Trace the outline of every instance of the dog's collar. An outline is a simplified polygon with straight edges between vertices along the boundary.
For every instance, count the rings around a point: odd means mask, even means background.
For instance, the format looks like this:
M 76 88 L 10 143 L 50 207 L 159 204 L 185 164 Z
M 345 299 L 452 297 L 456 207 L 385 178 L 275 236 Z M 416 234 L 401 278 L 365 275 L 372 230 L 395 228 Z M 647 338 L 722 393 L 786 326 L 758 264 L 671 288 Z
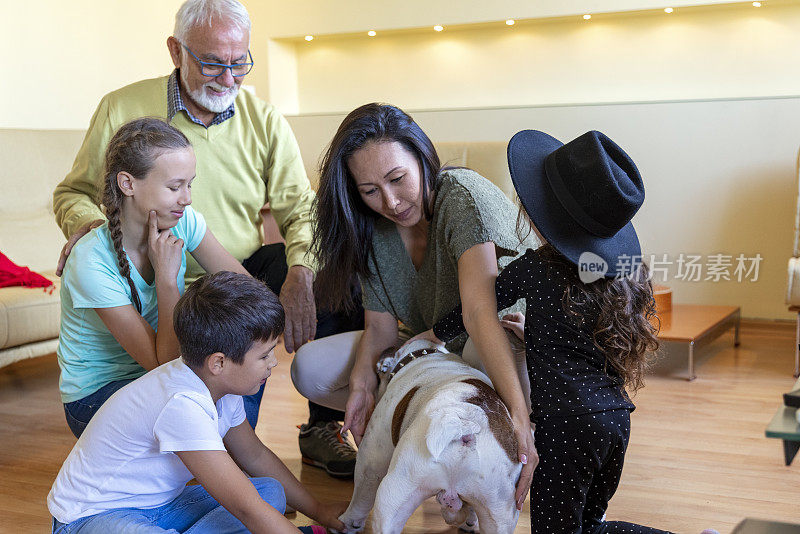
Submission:
M 393 368 L 387 376 L 387 382 L 391 381 L 394 376 L 398 372 L 411 362 L 416 359 L 427 355 L 439 353 L 440 351 L 434 348 L 423 348 L 411 352 L 401 359 Z

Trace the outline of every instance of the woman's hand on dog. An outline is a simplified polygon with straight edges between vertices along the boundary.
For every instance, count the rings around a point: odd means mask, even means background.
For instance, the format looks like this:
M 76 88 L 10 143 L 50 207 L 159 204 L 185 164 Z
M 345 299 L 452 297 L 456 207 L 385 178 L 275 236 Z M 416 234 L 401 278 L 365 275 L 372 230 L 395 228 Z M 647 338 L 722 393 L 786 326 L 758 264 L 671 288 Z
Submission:
M 432 328 L 413 337 L 406 341 L 400 349 L 401 350 L 413 342 L 419 340 L 425 340 L 430 342 L 438 346 L 443 346 L 446 344 L 437 338 Z
M 539 460 L 538 452 L 536 451 L 533 432 L 534 428 L 529 419 L 528 415 L 524 414 L 521 418 L 512 418 L 514 426 L 515 435 L 518 443 L 519 459 L 523 466 L 516 486 L 515 499 L 516 506 L 518 510 L 522 509 L 526 497 L 531 485 L 534 470 L 538 464 Z
M 367 425 L 375 406 L 375 394 L 378 385 L 375 373 L 371 368 L 359 373 L 355 368 L 351 375 L 350 386 L 350 393 L 346 405 L 344 422 L 342 432 L 350 431 L 356 444 L 360 445 Z
M 352 434 L 356 445 L 360 446 L 366 427 L 375 405 L 375 397 L 374 392 L 362 389 L 351 391 L 346 405 L 345 418 L 342 433 L 349 430 Z

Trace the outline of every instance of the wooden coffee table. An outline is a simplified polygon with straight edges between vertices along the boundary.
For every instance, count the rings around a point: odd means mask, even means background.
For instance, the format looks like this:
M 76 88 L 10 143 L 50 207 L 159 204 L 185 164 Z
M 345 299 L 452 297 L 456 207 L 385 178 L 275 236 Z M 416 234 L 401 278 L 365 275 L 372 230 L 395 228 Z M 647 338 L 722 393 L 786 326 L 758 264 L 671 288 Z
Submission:
M 747 518 L 738 524 L 732 532 L 732 534 L 800 534 L 800 524 L 794 524 L 756 519 Z
M 721 306 L 682 304 L 674 304 L 670 311 L 659 313 L 659 318 L 661 322 L 658 338 L 665 341 L 688 342 L 688 381 L 696 378 L 694 362 L 694 348 L 711 341 L 732 327 L 735 327 L 734 346 L 739 346 L 740 316 L 740 307 L 734 306 Z

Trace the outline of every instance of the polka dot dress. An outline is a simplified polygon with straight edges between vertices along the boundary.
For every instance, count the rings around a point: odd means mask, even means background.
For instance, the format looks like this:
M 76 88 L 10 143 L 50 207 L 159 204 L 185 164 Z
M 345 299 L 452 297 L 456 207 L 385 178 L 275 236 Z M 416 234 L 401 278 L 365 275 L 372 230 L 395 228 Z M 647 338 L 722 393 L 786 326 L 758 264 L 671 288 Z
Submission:
M 531 489 L 531 531 L 538 533 L 659 533 L 664 531 L 627 523 L 602 521 L 607 505 L 619 482 L 630 431 L 629 413 L 635 408 L 624 389 L 620 377 L 607 367 L 605 356 L 593 343 L 593 329 L 600 311 L 594 308 L 567 315 L 563 305 L 567 278 L 564 265 L 545 262 L 537 251 L 530 250 L 508 265 L 498 276 L 496 286 L 498 310 L 525 298 L 527 307 L 525 330 L 526 354 L 531 385 L 532 421 L 536 424 L 535 439 L 540 461 L 535 471 Z M 433 330 L 439 339 L 446 341 L 464 331 L 460 307 L 435 324 Z

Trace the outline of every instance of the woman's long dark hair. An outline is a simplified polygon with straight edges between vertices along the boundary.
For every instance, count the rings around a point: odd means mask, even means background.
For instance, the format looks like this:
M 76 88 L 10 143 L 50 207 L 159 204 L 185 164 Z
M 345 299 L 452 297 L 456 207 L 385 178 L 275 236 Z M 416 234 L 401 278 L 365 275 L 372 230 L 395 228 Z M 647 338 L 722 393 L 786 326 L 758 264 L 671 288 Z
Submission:
M 354 305 L 352 289 L 355 276 L 371 276 L 368 264 L 375 220 L 380 216 L 368 207 L 361 198 L 349 169 L 348 162 L 354 153 L 370 143 L 397 142 L 416 157 L 421 169 L 423 206 L 426 219 L 431 219 L 438 174 L 441 169 L 440 161 L 432 142 L 412 118 L 398 108 L 387 104 L 370 103 L 353 110 L 342 122 L 323 157 L 320 169 L 320 182 L 313 210 L 313 236 L 311 250 L 320 264 L 314 288 L 321 308 L 332 310 L 350 310 Z
M 586 316 L 598 315 L 593 330 L 593 342 L 606 355 L 606 361 L 620 377 L 623 384 L 635 392 L 644 385 L 644 376 L 649 363 L 649 357 L 660 347 L 656 336 L 658 328 L 651 323 L 656 317 L 655 302 L 647 265 L 643 262 L 628 275 L 616 278 L 603 278 L 588 284 L 581 282 L 577 267 L 556 250 L 552 245 L 546 244 L 536 250 L 540 257 L 567 277 L 567 283 L 562 302 L 565 313 L 580 323 Z

